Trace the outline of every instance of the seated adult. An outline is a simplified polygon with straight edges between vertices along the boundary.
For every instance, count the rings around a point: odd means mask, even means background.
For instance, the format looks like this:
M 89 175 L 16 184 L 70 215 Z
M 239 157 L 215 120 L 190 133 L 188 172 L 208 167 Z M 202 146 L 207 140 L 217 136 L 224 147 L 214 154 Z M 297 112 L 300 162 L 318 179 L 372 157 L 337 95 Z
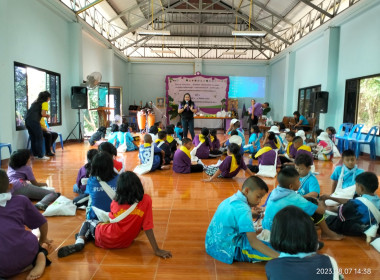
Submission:
M 58 134 L 48 129 L 45 121 L 45 117 L 42 117 L 40 121 L 41 127 L 42 129 L 45 146 L 46 155 L 48 156 L 52 156 L 56 155 L 52 152 L 52 147 L 58 137 Z
M 305 117 L 298 112 L 300 111 L 296 111 L 293 113 L 294 119 L 295 117 L 295 122 L 296 124 L 294 126 L 295 129 L 300 130 L 308 131 L 310 130 L 309 123 Z

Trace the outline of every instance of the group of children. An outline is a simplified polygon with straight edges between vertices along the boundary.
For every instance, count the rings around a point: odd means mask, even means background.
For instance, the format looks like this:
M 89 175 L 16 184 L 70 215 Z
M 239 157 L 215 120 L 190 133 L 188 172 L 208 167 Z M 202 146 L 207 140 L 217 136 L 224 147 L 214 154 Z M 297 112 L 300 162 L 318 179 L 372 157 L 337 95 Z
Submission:
M 333 258 L 316 252 L 325 245 L 318 238 L 316 226 L 321 229 L 321 239 L 341 240 L 344 235 L 368 235 L 368 229 L 378 225 L 377 212 L 380 208 L 380 199 L 375 193 L 378 187 L 377 175 L 358 168 L 353 150 L 345 150 L 342 155 L 342 166 L 337 166 L 331 176 L 332 188 L 330 195 L 321 195 L 318 180 L 312 170 L 314 157 L 312 148 L 304 142 L 303 138 L 290 131 L 275 133 L 274 129 L 266 134 L 261 148 L 260 140 L 263 136 L 256 126 L 252 127 L 248 150 L 263 165 L 275 164 L 273 157 L 281 169 L 277 176 L 278 186 L 269 194 L 264 207 L 257 207 L 270 189 L 260 177 L 253 176 L 260 167 L 245 164 L 243 155 L 245 139 L 238 120 L 233 120 L 227 141 L 221 143 L 216 136 L 216 131 L 205 128 L 192 140 L 180 134 L 180 126 L 167 126 L 165 130 L 160 122 L 150 128 L 150 132 L 143 136 L 144 143 L 139 146 L 139 157 L 141 165 L 147 165 L 150 171 L 169 168 L 172 162 L 174 173 L 206 172 L 210 177 L 207 181 L 211 181 L 218 177 L 233 178 L 242 168 L 249 175 L 238 192 L 221 203 L 213 217 L 206 234 L 205 243 L 206 253 L 218 260 L 230 264 L 236 261 L 252 262 L 267 261 L 266 270 L 268 279 L 313 279 L 317 269 L 332 269 L 331 280 L 337 272 L 337 264 Z M 140 178 L 133 172 L 125 170 L 123 163 L 118 161 L 116 146 L 131 141 L 127 127 L 118 129 L 124 134 L 119 138 L 114 128 L 114 135 L 96 149 L 90 149 L 87 153 L 87 162 L 79 171 L 73 190 L 80 195 L 73 201 L 79 206 L 86 205 L 86 219 L 76 237 L 75 244 L 65 246 L 58 249 L 58 257 L 62 258 L 83 250 L 87 241 L 94 240 L 96 246 L 107 249 L 129 247 L 142 228 L 146 234 L 154 253 L 161 258 L 171 258 L 171 252 L 159 249 L 153 231 L 152 199 L 144 191 Z M 32 267 L 27 279 L 35 279 L 41 276 L 45 267 L 51 263 L 47 257 L 51 242 L 47 237 L 47 222 L 37 209 L 43 210 L 61 194 L 40 188 L 46 184 L 36 182 L 30 165 L 30 154 L 28 150 L 20 150 L 11 155 L 7 174 L 0 169 L 0 222 L 8 225 L 0 228 L 0 238 L 15 246 L 0 246 L 0 277 L 10 277 Z M 206 167 L 198 160 L 221 156 L 224 145 L 228 155 L 216 166 Z M 25 225 L 31 229 L 39 228 L 41 233 L 39 241 L 31 232 L 25 230 Z M 34 206 L 24 196 L 41 201 Z M 319 142 L 328 140 L 322 131 Z M 284 155 L 277 154 L 283 148 Z M 326 149 L 325 144 L 316 144 Z M 326 218 L 326 209 L 331 214 Z

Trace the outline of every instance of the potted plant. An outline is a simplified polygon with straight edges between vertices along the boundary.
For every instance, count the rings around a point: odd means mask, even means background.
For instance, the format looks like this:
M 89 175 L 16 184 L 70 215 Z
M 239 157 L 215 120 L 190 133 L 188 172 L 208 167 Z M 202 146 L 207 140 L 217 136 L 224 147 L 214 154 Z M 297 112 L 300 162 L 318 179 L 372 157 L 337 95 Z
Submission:
M 168 96 L 168 102 L 169 100 L 168 109 L 168 115 L 170 116 L 169 120 L 172 120 L 178 117 L 179 116 L 178 111 L 178 107 L 179 105 L 174 103 L 174 99 L 170 96 Z

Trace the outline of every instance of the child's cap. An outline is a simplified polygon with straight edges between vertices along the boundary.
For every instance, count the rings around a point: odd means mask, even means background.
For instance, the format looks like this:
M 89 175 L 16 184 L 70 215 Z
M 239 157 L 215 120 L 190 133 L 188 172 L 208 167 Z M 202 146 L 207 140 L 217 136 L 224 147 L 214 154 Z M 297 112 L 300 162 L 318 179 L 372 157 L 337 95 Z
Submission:
M 306 138 L 305 133 L 303 130 L 299 130 L 296 132 L 296 136 L 297 136 L 301 137 L 305 142 Z
M 232 125 L 239 121 L 239 120 L 235 118 L 236 119 L 232 119 L 230 123 L 232 124 L 230 125 Z
M 280 132 L 278 127 L 276 126 L 271 126 L 270 130 L 267 132 L 272 132 L 276 134 L 279 134 Z
M 331 140 L 330 139 L 327 132 L 321 132 L 321 134 L 316 138 L 319 140 L 327 142 Z
M 234 135 L 229 138 L 229 143 L 234 143 L 240 146 L 242 144 L 242 140 L 240 136 Z

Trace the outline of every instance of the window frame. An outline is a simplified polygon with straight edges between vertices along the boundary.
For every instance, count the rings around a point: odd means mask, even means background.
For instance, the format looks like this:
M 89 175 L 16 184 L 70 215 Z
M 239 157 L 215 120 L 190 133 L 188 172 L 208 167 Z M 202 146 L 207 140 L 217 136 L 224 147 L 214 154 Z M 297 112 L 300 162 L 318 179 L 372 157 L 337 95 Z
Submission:
M 14 79 L 14 95 L 16 98 L 16 86 L 15 88 L 16 81 L 16 77 L 15 68 L 17 67 L 28 68 L 32 68 L 34 69 L 45 73 L 45 75 L 50 75 L 55 76 L 59 78 L 58 84 L 58 88 L 56 94 L 56 99 L 58 103 L 57 115 L 59 115 L 59 122 L 51 123 L 49 119 L 49 123 L 48 121 L 49 126 L 61 126 L 62 124 L 62 106 L 61 83 L 62 79 L 61 78 L 61 74 L 53 71 L 48 70 L 38 67 L 14 61 L 13 69 Z M 28 82 L 28 76 L 26 71 L 26 92 L 27 110 L 29 109 L 30 105 L 29 101 Z M 26 126 L 17 126 L 17 120 L 16 123 L 16 131 L 19 131 L 26 130 Z M 16 114 L 16 105 L 17 101 L 15 97 L 15 106 L 14 110 Z M 50 107 L 49 110 L 50 112 Z
M 316 115 L 317 112 L 312 112 L 312 113 L 306 116 L 305 113 L 305 107 L 303 104 L 303 109 L 302 112 L 300 108 L 301 100 L 301 93 L 303 90 L 304 98 L 302 99 L 307 100 L 305 97 L 307 90 L 310 90 L 310 99 L 308 100 L 313 100 L 313 102 L 315 102 L 314 93 L 316 92 L 320 92 L 322 87 L 321 83 L 320 85 L 316 85 L 307 87 L 299 88 L 298 91 L 298 98 L 297 111 L 299 111 L 301 115 L 305 116 L 306 117 L 312 117 L 312 115 L 310 115 L 314 113 Z M 309 108 L 314 110 L 315 104 L 313 103 L 310 108 L 310 104 L 309 103 Z M 318 116 L 313 116 L 316 117 Z

